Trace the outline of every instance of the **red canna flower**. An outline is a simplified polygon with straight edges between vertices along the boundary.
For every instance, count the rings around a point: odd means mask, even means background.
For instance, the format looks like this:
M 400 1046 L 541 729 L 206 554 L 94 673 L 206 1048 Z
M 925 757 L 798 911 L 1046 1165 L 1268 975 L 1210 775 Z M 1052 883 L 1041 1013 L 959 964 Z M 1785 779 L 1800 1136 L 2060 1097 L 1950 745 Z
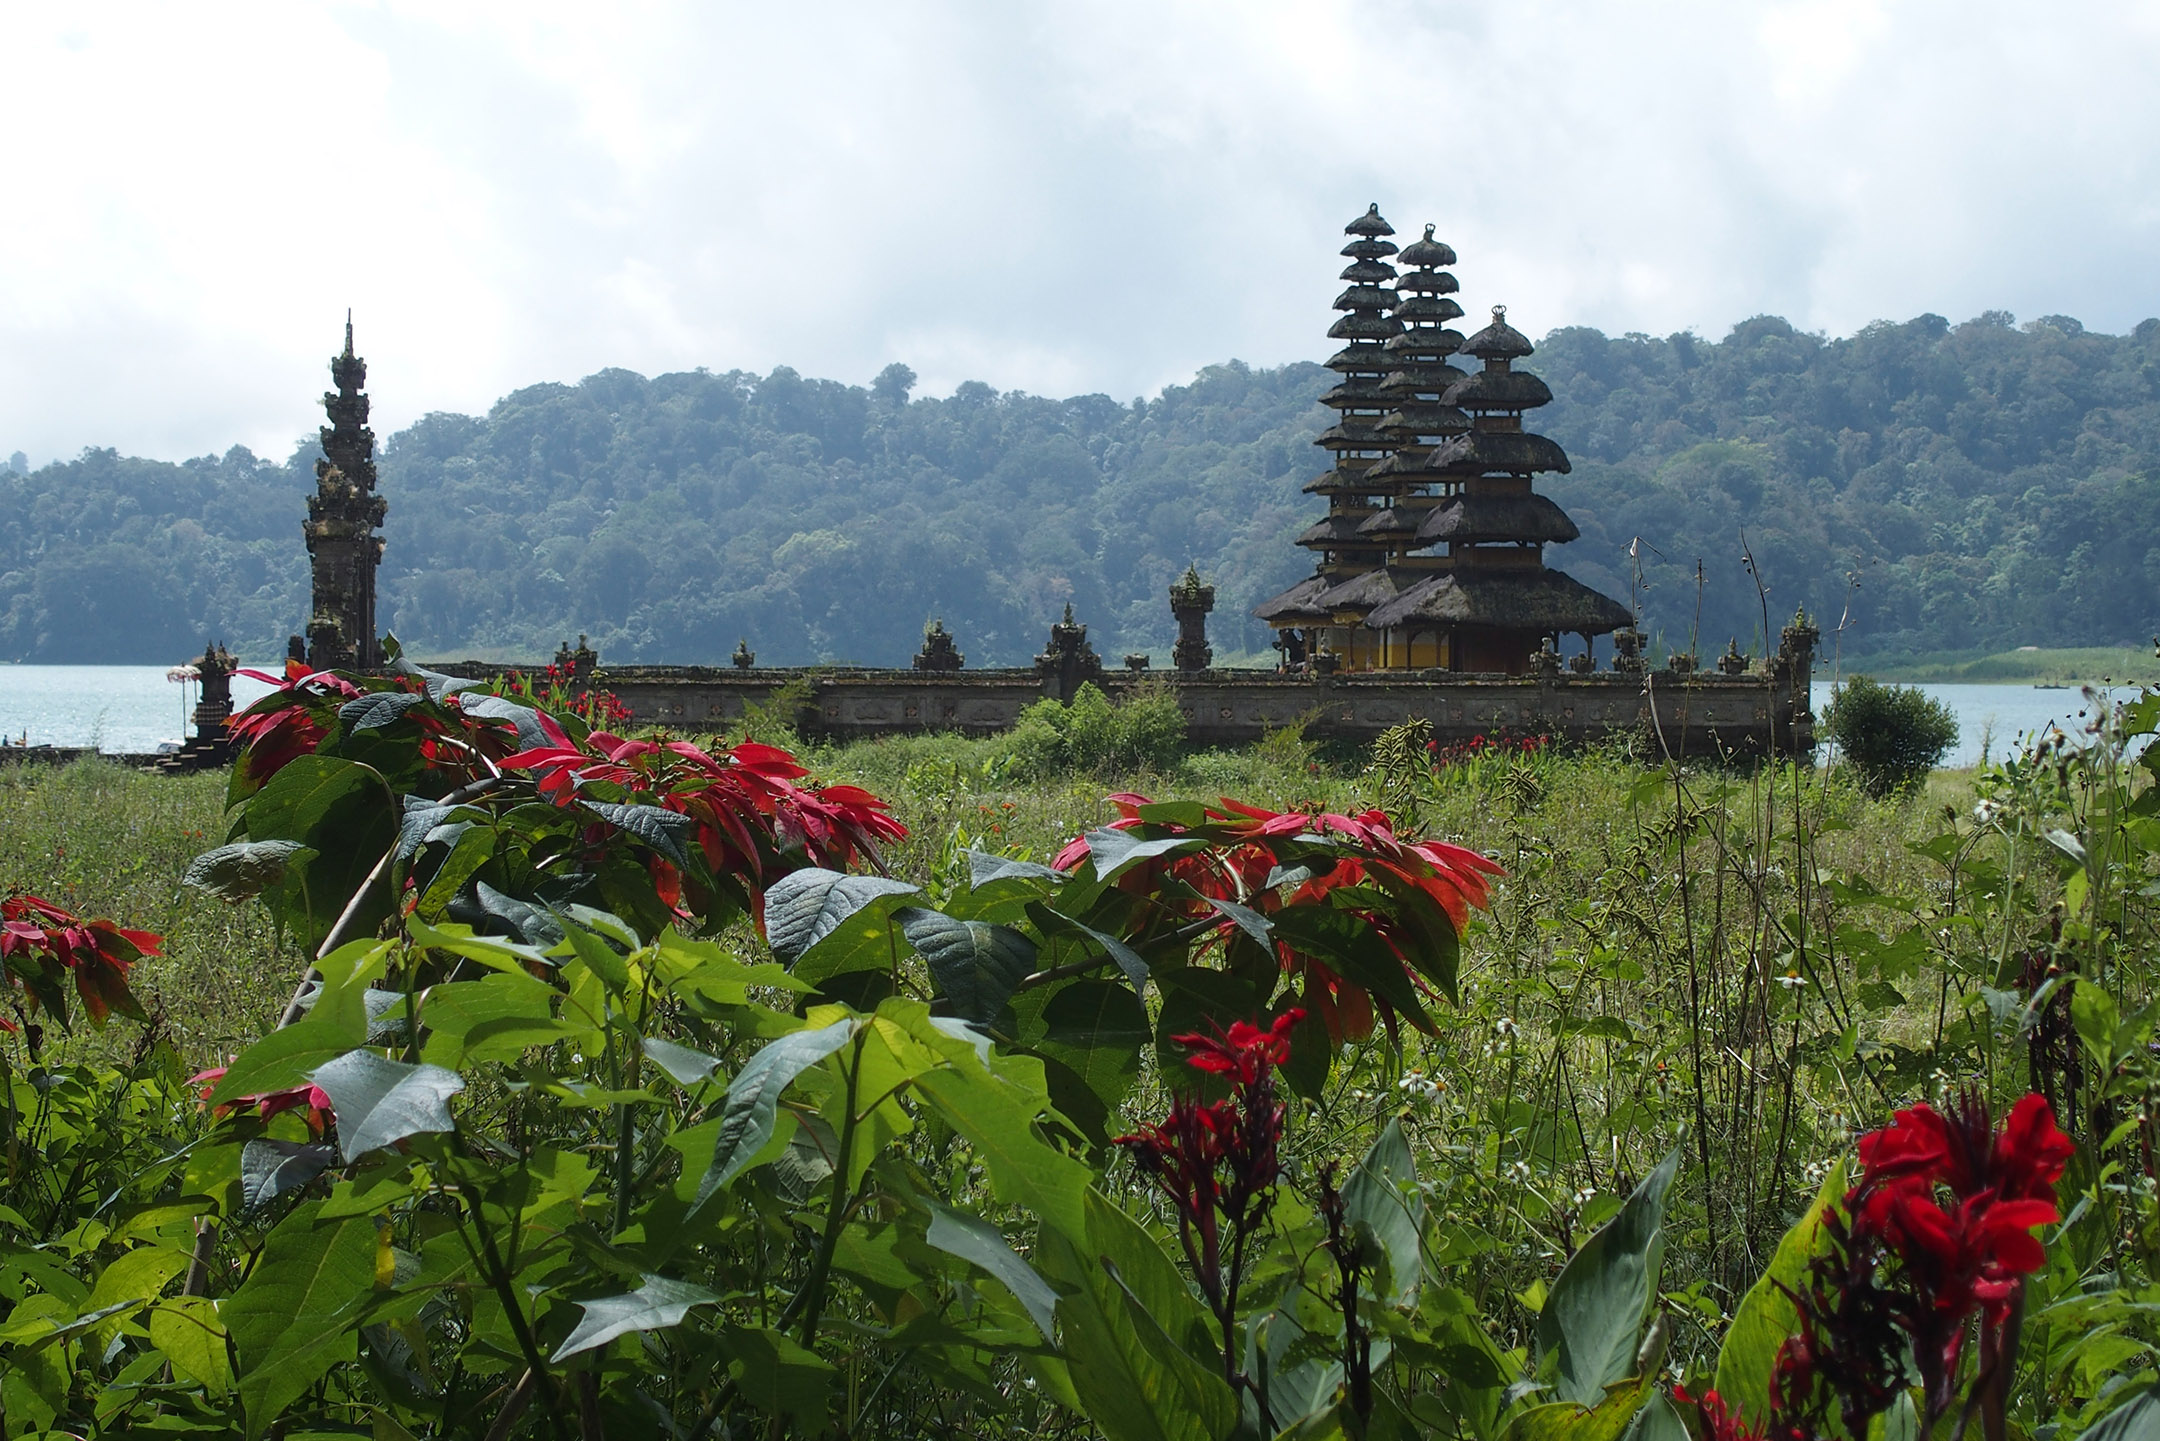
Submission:
M 1963 1358 L 1976 1325 L 1980 1363 L 1972 1388 L 1988 1405 L 2000 1407 L 2002 1390 L 1992 1382 L 2013 1363 L 2025 1278 L 2045 1265 L 2045 1248 L 2032 1231 L 2060 1219 L 2054 1191 L 2072 1152 L 2043 1096 L 2031 1093 L 2016 1103 L 1999 1132 L 1980 1094 L 1968 1091 L 1942 1112 L 1927 1104 L 1900 1111 L 1890 1126 L 1860 1139 L 1861 1179 L 1823 1220 L 1834 1244 L 1813 1266 L 1796 1302 L 1803 1328 L 1779 1356 L 1779 1409 L 1819 1420 L 1834 1392 L 1848 1432 L 1863 1435 L 1869 1420 L 1890 1404 L 1903 1380 L 1899 1353 L 1909 1348 L 1924 1392 L 1924 1430 L 1956 1403 Z
M 1270 1028 L 1263 1030 L 1243 1020 L 1233 1022 L 1226 1033 L 1216 1036 L 1193 1033 L 1172 1036 L 1172 1040 L 1193 1052 L 1187 1063 L 1204 1072 L 1230 1076 L 1238 1085 L 1251 1086 L 1289 1059 L 1291 1047 L 1290 1033 L 1307 1012 L 1294 1007 L 1279 1016 Z
M 1266 1030 L 1238 1021 L 1221 1038 L 1192 1034 L 1173 1038 L 1193 1052 L 1187 1063 L 1204 1072 L 1231 1076 L 1234 1088 L 1230 1097 L 1208 1104 L 1188 1095 L 1175 1100 L 1165 1120 L 1112 1141 L 1131 1155 L 1138 1171 L 1157 1183 L 1178 1215 L 1182 1247 L 1217 1317 L 1233 1317 L 1248 1237 L 1267 1215 L 1280 1174 L 1279 1150 L 1286 1110 L 1275 1096 L 1273 1071 L 1289 1055 L 1289 1034 L 1305 1013 L 1295 1009 L 1285 1012 Z M 1231 1244 L 1226 1258 L 1222 1243 L 1226 1230 Z
M 1702 1421 L 1701 1433 L 1704 1441 L 1764 1441 L 1763 1434 L 1749 1425 L 1746 1420 L 1729 1409 L 1718 1391 L 1707 1389 L 1700 1398 L 1692 1396 L 1685 1387 L 1676 1385 L 1673 1389 L 1673 1399 L 1681 1404 L 1695 1406 Z

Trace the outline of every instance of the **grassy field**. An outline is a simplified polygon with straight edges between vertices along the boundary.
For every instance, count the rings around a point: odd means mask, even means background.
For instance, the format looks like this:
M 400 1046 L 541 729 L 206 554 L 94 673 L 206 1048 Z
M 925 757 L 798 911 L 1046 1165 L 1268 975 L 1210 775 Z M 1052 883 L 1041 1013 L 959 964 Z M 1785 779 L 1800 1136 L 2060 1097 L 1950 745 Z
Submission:
M 1830 892 L 1796 877 L 1842 875 L 1890 895 L 1925 895 L 1932 864 L 1909 850 L 1971 804 L 1969 776 L 1939 772 L 1923 795 L 1877 803 L 1832 778 L 1789 769 L 1670 776 L 1603 755 L 1544 756 L 1456 765 L 1395 793 L 1360 752 L 1327 754 L 1287 734 L 1246 750 L 1191 753 L 1164 773 L 1001 782 L 996 745 L 934 736 L 810 752 L 820 777 L 858 782 L 889 798 L 912 835 L 886 858 L 894 874 L 939 892 L 959 882 L 968 845 L 1044 860 L 1069 837 L 1114 818 L 1106 791 L 1209 800 L 1228 795 L 1274 809 L 1357 810 L 1385 803 L 1404 825 L 1490 853 L 1509 869 L 1491 913 L 1475 920 L 1465 948 L 1463 1001 L 1433 1037 L 1410 1036 L 1400 1068 L 1378 1047 L 1344 1074 L 1346 1114 L 1379 1117 L 1402 1103 L 1406 1077 L 1439 1079 L 1436 1090 L 1412 1082 L 1434 1144 L 1468 1147 L 1473 1136 L 1520 1131 L 1541 1195 L 1510 1200 L 1533 1254 L 1561 1253 L 1598 1207 L 1689 1125 L 1714 1129 L 1714 1169 L 1742 1171 L 1715 1229 L 1735 1284 L 1785 1223 L 1795 1189 L 1776 1182 L 1842 1147 L 1851 1121 L 1927 1071 L 1869 1081 L 1806 1064 L 1778 1029 L 1794 1020 L 1787 990 L 1765 978 L 1824 967 L 1823 1004 L 1835 1012 L 1843 945 L 1793 938 L 1795 914 L 1834 938 L 1840 925 L 1893 935 L 1899 917 L 1835 903 Z M 151 777 L 89 762 L 62 770 L 1 770 L 0 889 L 33 891 L 70 908 L 162 932 L 166 954 L 143 965 L 138 989 L 189 1065 L 215 1065 L 273 1021 L 304 965 L 249 906 L 231 907 L 180 885 L 187 860 L 222 837 L 222 777 Z M 1943 998 L 1974 983 L 1946 972 L 1861 1020 L 1836 1012 L 1886 1055 L 1944 1048 Z M 102 1056 L 131 1041 L 124 1026 L 60 1040 L 60 1054 Z M 1805 1104 L 1795 1110 L 1753 1078 L 1782 1056 Z M 1534 1076 L 1540 1116 L 1489 1113 L 1484 1097 L 1522 1097 Z M 1796 802 L 1810 823 L 1792 827 Z

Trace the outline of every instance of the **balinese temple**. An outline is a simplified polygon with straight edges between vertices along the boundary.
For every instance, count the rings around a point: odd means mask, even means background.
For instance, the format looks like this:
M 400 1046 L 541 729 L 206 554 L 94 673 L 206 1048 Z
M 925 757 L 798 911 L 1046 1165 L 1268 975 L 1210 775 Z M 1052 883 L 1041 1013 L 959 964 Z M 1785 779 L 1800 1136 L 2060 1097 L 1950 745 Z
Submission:
M 1550 402 L 1551 392 L 1539 378 L 1512 367 L 1533 349 L 1496 306 L 1492 323 L 1467 340 L 1446 324 L 1460 316 L 1452 248 L 1433 238 L 1433 227 L 1397 255 L 1406 271 L 1384 292 L 1391 229 L 1374 207 L 1347 227 L 1350 287 L 1335 304 L 1349 313 L 1329 333 L 1351 342 L 1328 363 L 1345 378 L 1322 399 L 1343 417 L 1317 440 L 1335 464 L 1305 490 L 1329 497 L 1329 514 L 1297 538 L 1318 556 L 1315 574 L 1253 611 L 1276 630 L 1289 668 L 1528 673 L 1535 653 L 1578 637 L 1586 654 L 1595 638 L 1631 624 L 1626 607 L 1544 564 L 1544 545 L 1572 540 L 1580 533 L 1557 504 L 1534 491 L 1534 475 L 1570 469 L 1559 445 L 1523 429 L 1522 413 Z M 1453 363 L 1459 354 L 1482 364 L 1469 374 Z
M 318 491 L 308 499 L 308 515 L 303 528 L 312 568 L 312 609 L 305 640 L 293 636 L 290 651 L 313 669 L 342 668 L 375 669 L 383 663 L 376 623 L 377 575 L 385 545 L 378 531 L 386 512 L 386 502 L 377 492 L 373 433 L 368 427 L 369 399 L 364 392 L 367 364 L 355 354 L 351 318 L 347 317 L 344 352 L 329 363 L 336 389 L 322 397 L 330 423 L 319 432 L 325 458 L 316 464 Z

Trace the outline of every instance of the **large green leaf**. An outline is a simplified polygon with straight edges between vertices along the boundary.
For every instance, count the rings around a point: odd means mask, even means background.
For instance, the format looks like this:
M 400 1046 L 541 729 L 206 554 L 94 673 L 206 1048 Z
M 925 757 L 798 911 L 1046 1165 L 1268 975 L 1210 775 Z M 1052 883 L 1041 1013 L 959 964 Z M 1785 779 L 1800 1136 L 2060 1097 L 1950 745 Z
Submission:
M 1536 1406 L 1517 1413 L 1502 1432 L 1502 1441 L 1621 1441 L 1639 1414 L 1650 1383 L 1645 1379 L 1617 1385 L 1585 1404 L 1564 1400 Z
M 550 1359 L 553 1363 L 603 1345 L 626 1333 L 667 1328 L 680 1324 L 692 1306 L 717 1304 L 724 1299 L 720 1294 L 697 1285 L 646 1273 L 639 1288 L 632 1292 L 578 1303 L 583 1311 L 581 1318 Z
M 1627 1441 L 1692 1441 L 1691 1434 L 1666 1393 L 1661 1388 L 1653 1391 L 1631 1422 L 1626 1433 Z
M 245 805 L 246 836 L 253 841 L 288 840 L 318 852 L 310 858 L 288 857 L 286 875 L 265 893 L 300 933 L 309 952 L 317 949 L 396 836 L 400 814 L 380 773 L 355 761 L 324 755 L 305 755 L 288 762 Z M 371 934 L 391 909 L 388 885 L 378 882 L 355 915 L 356 934 Z
M 429 696 L 401 691 L 384 691 L 367 694 L 341 705 L 338 711 L 339 721 L 348 734 L 389 726 L 415 707 L 428 704 Z
M 228 1068 L 208 1098 L 213 1105 L 223 1105 L 244 1097 L 282 1090 L 304 1083 L 317 1068 L 361 1045 L 365 1035 L 364 1024 L 352 1025 L 330 1017 L 310 1017 L 292 1026 L 272 1032 L 253 1043 Z
M 955 919 L 927 908 L 907 907 L 893 913 L 909 943 L 927 962 L 938 994 L 963 1018 L 985 1024 L 995 1019 L 1020 981 L 1034 971 L 1037 949 L 1027 937 L 1009 927 Z
M 815 1436 L 824 1433 L 836 1368 L 780 1331 L 768 1328 L 730 1325 L 726 1329 L 726 1348 L 734 1355 L 728 1373 L 751 1403 L 769 1414 L 791 1416 L 798 1435 Z
M 965 853 L 970 867 L 970 888 L 979 888 L 994 882 L 1009 879 L 1037 879 L 1061 883 L 1066 877 L 1065 873 L 1041 864 L 988 853 L 970 847 Z
M 678 867 L 689 868 L 689 848 L 695 843 L 696 822 L 687 816 L 658 806 L 585 801 L 586 808 L 618 829 L 638 839 Z
M 1783 1236 L 1764 1275 L 1750 1288 L 1734 1312 L 1718 1356 L 1714 1386 L 1730 1409 L 1760 1430 L 1768 1418 L 1770 1386 L 1778 1350 L 1799 1325 L 1797 1311 L 1787 1292 L 1800 1284 L 1811 1262 L 1827 1250 L 1830 1238 L 1822 1223 L 1826 1211 L 1840 1204 L 1848 1186 L 1848 1161 L 1842 1158 L 1831 1169 L 1803 1217 Z
M 849 1016 L 819 1028 L 796 1031 L 773 1041 L 756 1053 L 729 1084 L 711 1158 L 691 1205 L 693 1210 L 703 1206 L 713 1194 L 730 1183 L 763 1149 L 773 1134 L 780 1096 L 801 1073 L 846 1045 L 856 1032 L 857 1020 Z
M 1557 1358 L 1557 1397 L 1580 1406 L 1598 1406 L 1608 1387 L 1631 1376 L 1642 1324 L 1653 1297 L 1662 1256 L 1665 1200 L 1681 1161 L 1677 1147 L 1638 1185 L 1617 1214 L 1571 1257 L 1554 1283 L 1538 1321 L 1537 1339 L 1540 1356 Z
M 1035 1122 L 1047 1103 L 1046 1095 L 1030 1095 L 1003 1077 L 978 1065 L 971 1068 L 958 1064 L 924 1073 L 915 1080 L 916 1091 L 932 1103 L 942 1118 L 969 1141 L 976 1157 L 987 1170 L 993 1194 L 999 1201 L 1031 1209 L 1046 1226 L 1077 1236 L 1083 1224 L 1082 1197 L 1093 1178 L 1091 1169 L 1040 1138 Z M 1024 1057 L 1000 1059 L 1002 1066 L 1025 1060 L 1039 1069 L 1040 1063 Z
M 464 1089 L 466 1081 L 456 1073 L 436 1065 L 396 1062 L 368 1050 L 355 1050 L 316 1069 L 311 1080 L 330 1097 L 336 1117 L 340 1149 L 346 1163 L 410 1135 L 453 1130 L 456 1123 L 447 1106 L 448 1098 Z
M 1119 1105 L 1137 1079 L 1140 1055 L 1149 1038 L 1149 1023 L 1144 1004 L 1129 987 L 1109 979 L 1080 979 L 1056 988 L 1035 1016 L 1040 1032 L 1028 1035 L 1029 1048 L 1066 1066 L 1106 1107 Z
M 812 867 L 797 870 L 781 878 L 766 892 L 765 917 L 768 944 L 775 956 L 790 967 L 851 916 L 882 897 L 917 893 L 918 887 L 877 876 L 856 876 Z
M 1146 984 L 1150 967 L 1139 953 L 1116 936 L 1082 923 L 1040 901 L 1027 903 L 1025 913 L 1045 937 L 1073 937 L 1100 948 L 1118 965 L 1136 992 Z
M 538 713 L 532 708 L 495 695 L 460 695 L 457 707 L 467 715 L 484 719 L 506 722 L 516 727 L 520 749 L 534 749 L 555 745 L 559 741 L 542 725 Z
M 1109 1441 L 1222 1441 L 1238 1423 L 1238 1402 L 1218 1373 L 1219 1359 L 1210 1353 L 1208 1318 L 1174 1263 L 1150 1234 L 1090 1186 L 1085 1193 L 1085 1235 L 1071 1238 L 1047 1231 L 1036 1246 L 1036 1264 L 1061 1292 L 1056 1307 L 1061 1345 L 1073 1388 L 1088 1418 Z
M 2129 1401 L 2118 1406 L 2081 1435 L 2078 1441 L 2156 1441 L 2160 1436 L 2160 1387 L 2148 1386 Z
M 1146 860 L 1173 854 L 1185 854 L 1204 849 L 1209 842 L 1200 838 L 1179 836 L 1144 841 L 1129 831 L 1105 826 L 1086 833 L 1084 838 L 1090 853 L 1091 867 L 1097 880 L 1107 883 L 1127 869 Z
M 1423 1275 L 1420 1239 L 1426 1212 L 1411 1151 L 1398 1118 L 1392 1118 L 1345 1183 L 1342 1194 L 1345 1211 L 1362 1244 L 1371 1245 L 1386 1264 L 1384 1286 L 1376 1273 L 1375 1294 L 1391 1305 L 1407 1305 L 1415 1300 Z
M 317 1224 L 318 1202 L 298 1208 L 272 1231 L 246 1281 L 218 1310 L 238 1353 L 247 1436 L 259 1436 L 279 1414 L 337 1362 L 352 1359 L 356 1345 L 350 1327 L 372 1295 L 377 1247 L 376 1226 L 370 1218 L 356 1217 L 331 1225 Z
M 266 1138 L 248 1140 L 243 1148 L 240 1165 L 243 1205 L 245 1209 L 254 1210 L 314 1179 L 336 1159 L 335 1148 L 321 1143 L 298 1143 Z
M 164 1355 L 178 1377 L 202 1385 L 211 1396 L 221 1398 L 230 1391 L 234 1380 L 226 1330 L 215 1302 L 206 1297 L 180 1296 L 164 1299 L 145 1318 L 151 1343 Z
M 294 840 L 241 841 L 216 848 L 195 857 L 184 871 L 181 883 L 207 892 L 229 902 L 247 901 L 282 880 L 291 865 L 303 864 L 318 852 Z
M 1057 1295 L 1010 1245 L 1001 1232 L 985 1221 L 924 1201 L 932 1217 L 925 1236 L 930 1245 L 976 1265 L 1007 1287 L 1034 1321 L 1046 1341 L 1054 1339 L 1053 1316 Z

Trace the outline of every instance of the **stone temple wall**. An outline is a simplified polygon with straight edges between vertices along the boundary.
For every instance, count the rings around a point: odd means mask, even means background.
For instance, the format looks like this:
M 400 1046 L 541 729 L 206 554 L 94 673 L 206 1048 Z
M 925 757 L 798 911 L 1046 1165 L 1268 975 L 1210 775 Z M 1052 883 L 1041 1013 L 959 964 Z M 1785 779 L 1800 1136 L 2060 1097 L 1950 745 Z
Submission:
M 1303 718 L 1308 736 L 1368 742 L 1393 725 L 1424 718 L 1442 746 L 1479 735 L 1544 736 L 1563 744 L 1585 744 L 1619 734 L 1640 735 L 1656 753 L 1695 757 L 1807 753 L 1815 743 L 1806 669 L 1786 667 L 1737 675 L 1656 669 L 1533 677 L 1427 672 L 1362 673 L 1307 677 L 1238 669 L 1153 673 L 1173 689 L 1188 720 L 1189 738 L 1197 744 L 1240 744 Z M 598 669 L 586 683 L 611 690 L 630 710 L 633 725 L 667 727 L 692 735 L 730 727 L 784 686 L 806 681 L 808 698 L 794 719 L 797 731 L 836 741 L 944 730 L 979 735 L 1010 729 L 1024 708 L 1045 698 L 1060 699 L 1059 682 L 1030 669 L 990 669 L 942 673 L 873 669 L 626 666 Z M 1120 670 L 1097 681 L 1114 700 L 1143 679 Z M 446 663 L 436 669 L 480 677 L 502 668 L 474 663 Z

